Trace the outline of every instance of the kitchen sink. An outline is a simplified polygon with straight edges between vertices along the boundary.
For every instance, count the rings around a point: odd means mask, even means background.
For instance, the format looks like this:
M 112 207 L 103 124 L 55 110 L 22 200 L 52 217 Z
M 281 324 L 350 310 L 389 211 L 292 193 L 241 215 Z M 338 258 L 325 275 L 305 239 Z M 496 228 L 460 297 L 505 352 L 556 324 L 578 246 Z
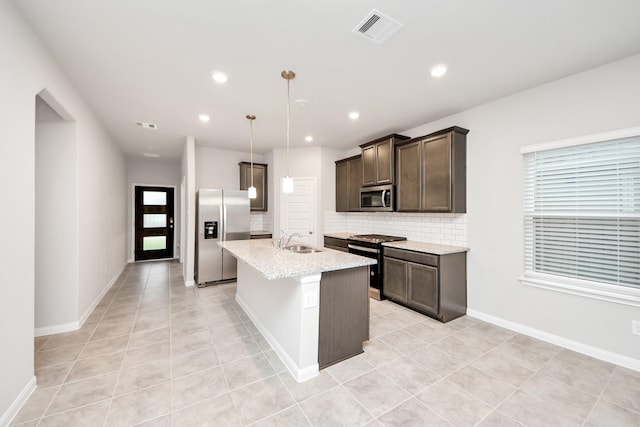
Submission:
M 300 244 L 296 245 L 294 245 L 286 246 L 285 249 L 288 250 L 293 253 L 305 253 L 303 254 L 321 252 L 323 251 L 312 247 Z

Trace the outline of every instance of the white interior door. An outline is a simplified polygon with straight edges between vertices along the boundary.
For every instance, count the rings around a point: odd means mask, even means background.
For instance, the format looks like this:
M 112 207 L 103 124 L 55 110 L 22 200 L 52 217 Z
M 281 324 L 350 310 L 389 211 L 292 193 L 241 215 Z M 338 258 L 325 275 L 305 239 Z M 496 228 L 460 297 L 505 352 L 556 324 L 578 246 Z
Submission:
M 294 191 L 291 193 L 281 193 L 281 214 L 280 229 L 284 231 L 288 236 L 294 233 L 299 233 L 304 237 L 300 239 L 291 239 L 296 242 L 312 245 L 317 245 L 316 214 L 316 181 L 315 177 L 307 177 L 305 178 L 293 178 L 294 182 Z

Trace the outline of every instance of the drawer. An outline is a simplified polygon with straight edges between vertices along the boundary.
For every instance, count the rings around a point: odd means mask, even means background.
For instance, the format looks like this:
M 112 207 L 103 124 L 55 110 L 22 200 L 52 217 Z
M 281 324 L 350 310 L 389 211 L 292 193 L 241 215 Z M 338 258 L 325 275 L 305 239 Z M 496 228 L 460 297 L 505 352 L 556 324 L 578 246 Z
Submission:
M 347 251 L 348 241 L 349 240 L 325 236 L 324 239 L 324 246 L 332 249 L 341 250 L 337 248 L 335 247 L 343 248 Z
M 383 254 L 384 256 L 398 259 L 431 266 L 438 267 L 439 263 L 439 256 L 437 255 L 429 254 L 418 252 L 399 249 L 388 247 L 383 247 Z
M 272 234 L 254 234 L 250 236 L 250 239 L 270 239 L 272 238 Z

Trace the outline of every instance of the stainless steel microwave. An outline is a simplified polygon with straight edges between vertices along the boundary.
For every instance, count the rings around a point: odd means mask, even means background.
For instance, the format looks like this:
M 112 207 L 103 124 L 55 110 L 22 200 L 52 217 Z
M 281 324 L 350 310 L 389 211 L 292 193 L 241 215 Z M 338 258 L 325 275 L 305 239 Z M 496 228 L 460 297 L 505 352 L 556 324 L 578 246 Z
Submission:
M 394 203 L 395 197 L 393 185 L 381 185 L 383 186 L 363 187 L 360 190 L 360 209 L 363 211 L 394 211 Z

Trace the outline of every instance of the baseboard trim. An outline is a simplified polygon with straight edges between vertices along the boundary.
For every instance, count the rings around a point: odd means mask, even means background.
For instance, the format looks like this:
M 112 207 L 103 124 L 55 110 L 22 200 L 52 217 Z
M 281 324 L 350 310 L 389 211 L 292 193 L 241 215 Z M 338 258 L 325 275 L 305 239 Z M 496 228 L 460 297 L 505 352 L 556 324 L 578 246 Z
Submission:
M 117 273 L 111 279 L 92 303 L 79 319 L 79 328 L 82 327 L 88 318 L 93 312 L 96 307 L 100 302 L 106 294 L 117 281 L 128 264 L 128 262 L 124 262 L 119 269 Z
M 317 364 L 303 368 L 299 367 L 291 357 L 287 353 L 277 340 L 259 320 L 255 314 L 240 296 L 237 292 L 236 294 L 236 302 L 242 307 L 244 311 L 274 350 L 288 370 L 297 382 L 304 382 L 319 375 L 319 365 Z
M 193 280 L 188 280 L 190 281 L 185 281 L 185 287 L 191 287 L 195 286 L 195 281 Z
M 553 344 L 617 365 L 640 372 L 640 360 L 595 347 L 566 338 L 504 319 L 471 309 L 467 309 L 467 315 L 510 330 Z
M 0 427 L 8 427 L 19 412 L 32 394 L 36 389 L 37 385 L 35 376 L 32 376 L 31 378 L 10 406 L 5 413 L 0 416 Z
M 34 329 L 34 337 L 37 337 L 49 335 L 78 330 L 80 327 L 80 323 L 77 321 L 67 323 L 49 326 L 42 327 Z
M 43 327 L 34 329 L 34 336 L 37 337 L 60 333 L 74 331 L 80 329 L 107 292 L 108 292 L 118 279 L 126 267 L 127 263 L 125 262 L 120 268 L 118 272 L 107 284 L 89 307 L 77 321 L 62 324 Z

